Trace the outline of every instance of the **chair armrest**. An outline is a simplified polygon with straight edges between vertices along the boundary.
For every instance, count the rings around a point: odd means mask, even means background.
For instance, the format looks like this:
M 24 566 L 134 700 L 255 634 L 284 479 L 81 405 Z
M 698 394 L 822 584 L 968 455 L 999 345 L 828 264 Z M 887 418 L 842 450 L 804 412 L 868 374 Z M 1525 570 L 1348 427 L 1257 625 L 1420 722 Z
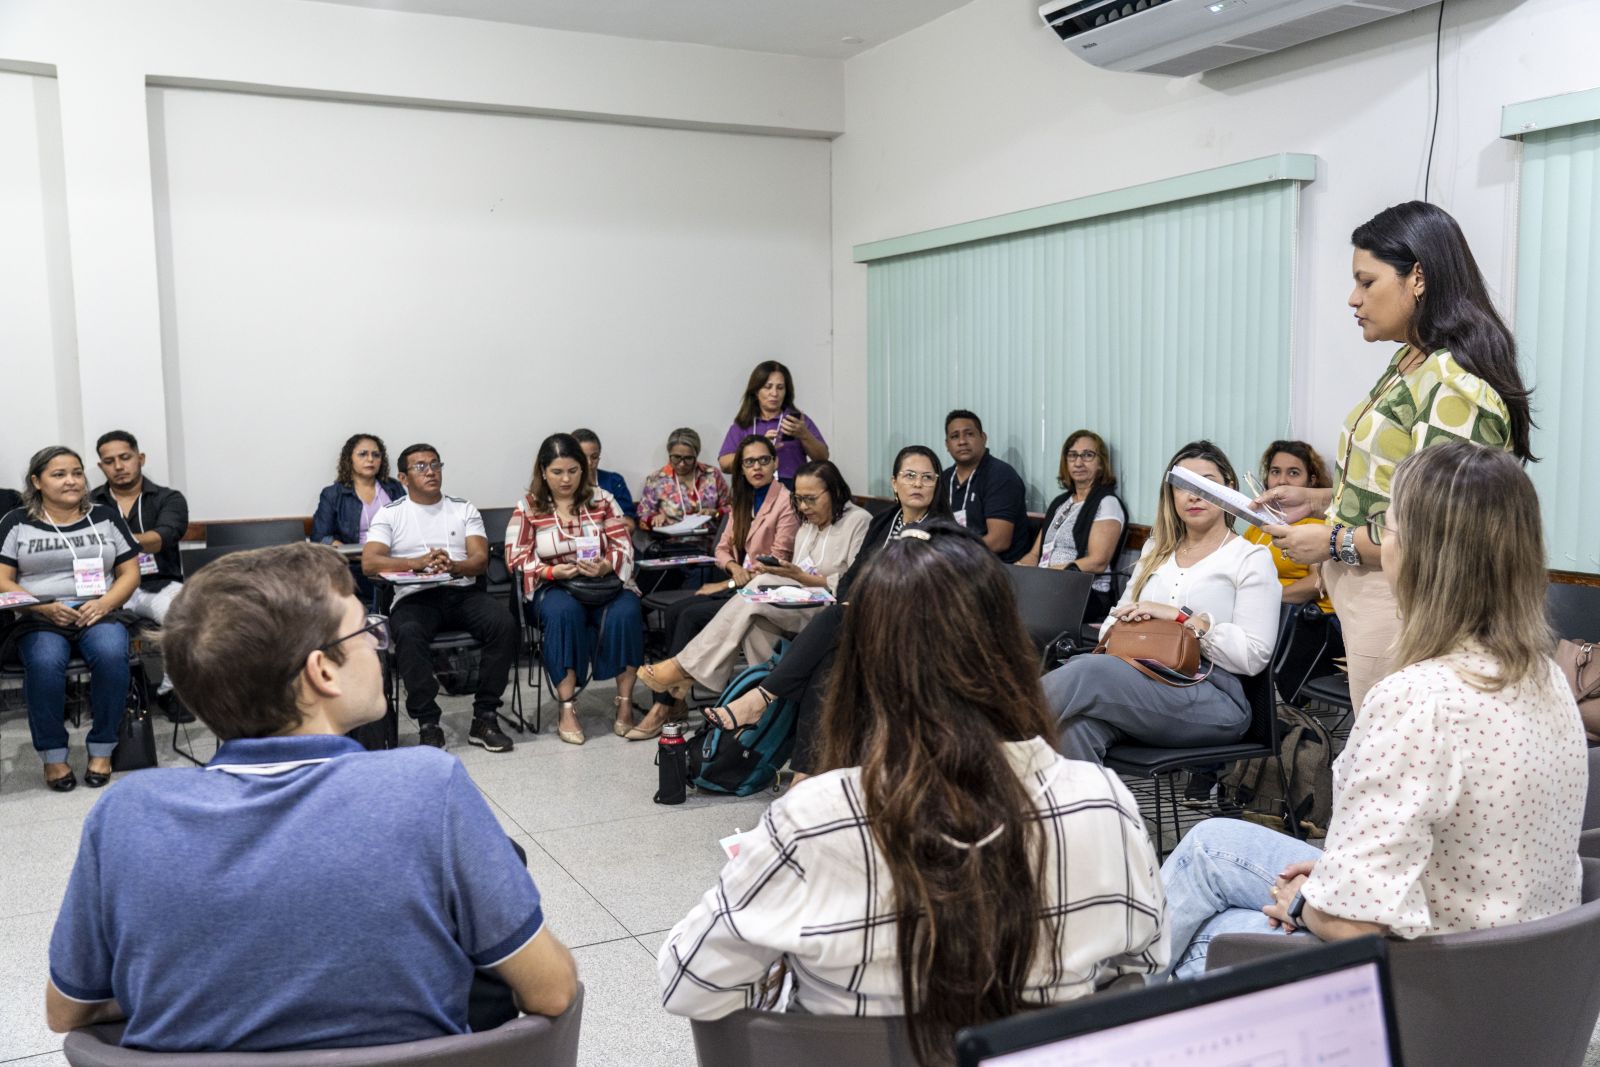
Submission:
M 1207 972 L 1231 966 L 1259 961 L 1310 949 L 1323 944 L 1317 938 L 1310 936 L 1291 936 L 1280 933 L 1262 934 L 1226 934 L 1217 936 L 1210 941 L 1206 961 Z

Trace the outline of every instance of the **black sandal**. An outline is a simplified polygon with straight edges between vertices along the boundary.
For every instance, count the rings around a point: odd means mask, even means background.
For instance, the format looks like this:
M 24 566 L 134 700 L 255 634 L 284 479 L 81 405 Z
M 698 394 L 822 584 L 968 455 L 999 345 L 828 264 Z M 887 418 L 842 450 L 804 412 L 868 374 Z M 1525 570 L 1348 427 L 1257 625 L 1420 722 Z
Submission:
M 51 790 L 63 793 L 71 791 L 76 787 L 77 781 L 74 773 L 70 769 L 67 775 L 52 779 L 48 778 L 45 779 L 46 784 Z
M 727 706 L 715 706 L 701 709 L 703 717 L 710 726 L 727 731 L 735 731 L 745 726 L 753 725 L 755 723 L 739 723 L 735 720 L 731 711 Z M 763 687 L 759 686 L 755 689 L 764 697 L 763 711 L 777 698 Z M 713 713 L 721 713 L 726 711 L 728 724 L 724 725 L 720 716 L 713 717 Z

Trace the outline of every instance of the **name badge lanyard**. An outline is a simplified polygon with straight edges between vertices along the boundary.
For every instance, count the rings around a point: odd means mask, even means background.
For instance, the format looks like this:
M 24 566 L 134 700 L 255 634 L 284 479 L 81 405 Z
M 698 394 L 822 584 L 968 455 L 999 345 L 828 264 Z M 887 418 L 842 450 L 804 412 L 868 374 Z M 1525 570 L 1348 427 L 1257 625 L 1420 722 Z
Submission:
M 109 545 L 92 520 L 88 527 L 94 534 L 102 551 L 98 553 L 91 559 L 80 559 L 71 541 L 46 511 L 45 517 L 66 546 L 73 557 L 75 592 L 78 596 L 104 595 L 107 590 L 104 568 L 104 551 Z
M 822 533 L 821 556 L 826 560 L 828 548 L 831 542 L 831 538 L 839 523 L 830 523 L 829 527 Z M 799 565 L 802 569 L 815 576 L 818 572 L 812 556 L 809 552 Z M 812 563 L 810 567 L 805 566 L 807 562 Z
M 948 502 L 952 512 L 965 511 L 976 479 L 976 470 L 962 488 L 961 506 L 958 510 L 955 505 L 955 494 L 957 478 L 953 470 L 948 492 Z
M 687 518 L 692 514 L 697 514 L 703 502 L 703 497 L 698 487 L 698 470 L 696 474 L 696 488 L 692 497 L 686 497 L 683 488 L 681 480 L 674 471 L 672 480 L 683 518 Z M 689 503 L 692 499 L 694 510 L 690 510 Z
M 557 515 L 557 526 L 561 539 L 572 545 L 575 558 L 579 560 L 599 559 L 602 527 L 595 523 L 596 533 L 592 535 L 587 534 L 591 523 L 584 518 L 585 512 L 575 508 L 575 513 L 579 526 L 579 536 L 569 537 L 566 529 Z M 595 554 L 586 556 L 584 552 L 586 547 L 592 548 Z M 593 542 L 586 546 L 584 542 Z
M 158 573 L 158 566 L 154 553 L 139 552 L 137 556 L 141 576 L 153 575 Z M 143 534 L 147 532 L 143 521 L 142 514 L 143 492 L 137 499 L 134 511 L 138 524 L 136 533 Z M 125 521 L 128 516 L 124 515 Z

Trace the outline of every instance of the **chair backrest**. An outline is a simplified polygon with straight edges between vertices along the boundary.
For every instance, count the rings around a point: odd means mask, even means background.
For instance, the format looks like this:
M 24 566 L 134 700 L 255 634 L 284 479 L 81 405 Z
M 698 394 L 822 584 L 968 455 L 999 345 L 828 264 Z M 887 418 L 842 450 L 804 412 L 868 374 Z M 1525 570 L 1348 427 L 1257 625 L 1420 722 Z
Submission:
M 293 1067 L 300 1064 L 315 1067 L 399 1067 L 413 1065 L 437 1065 L 441 1067 L 501 1067 L 506 1064 L 528 1064 L 543 1067 L 575 1067 L 581 1026 L 584 992 L 581 982 L 572 1005 L 560 1017 L 523 1016 L 490 1031 L 382 1046 L 311 1051 L 248 1053 L 227 1052 L 165 1053 L 124 1049 L 119 1045 L 123 1024 L 110 1024 L 74 1031 L 65 1038 L 63 1050 L 70 1067 Z
M 180 564 L 185 579 L 192 579 L 201 568 L 224 555 L 261 546 L 246 544 L 227 545 L 192 548 L 180 548 Z
M 813 1067 L 819 1063 L 834 1067 L 911 1067 L 915 1065 L 903 1017 L 854 1017 L 744 1010 L 714 1021 L 692 1021 L 692 1029 L 698 1062 L 703 1067 L 728 1067 L 743 1064 L 760 1064 L 764 1067 Z
M 295 543 L 306 539 L 304 519 L 296 518 L 284 518 L 233 522 L 211 522 L 206 525 L 206 547 L 242 546 L 255 547 Z
M 1131 530 L 1130 524 L 1126 521 L 1122 524 L 1117 543 L 1107 569 L 1111 575 L 1111 585 L 1110 594 L 1112 603 L 1117 603 L 1124 588 L 1131 577 L 1131 573 L 1122 568 L 1122 558 L 1127 548 Z M 1127 515 L 1125 506 L 1122 514 Z
M 1095 575 L 1076 571 L 1024 566 L 1006 566 L 1006 571 L 1012 582 L 1020 616 L 1038 651 L 1042 651 L 1051 640 L 1064 632 L 1076 636 L 1082 625 Z
M 1588 749 L 1588 788 L 1582 824 L 1582 830 L 1590 830 L 1600 828 L 1600 747 Z
M 1271 667 L 1253 676 L 1240 676 L 1239 680 L 1249 703 L 1251 712 L 1251 723 L 1241 742 L 1258 744 L 1276 752 L 1280 742 L 1280 723 L 1277 713 L 1277 704 Z
M 515 508 L 509 507 L 480 509 L 480 515 L 485 526 L 486 538 L 490 546 L 503 545 L 506 539 L 506 534 L 509 520 Z
M 1570 639 L 1600 640 L 1600 587 L 1552 582 L 1547 589 L 1546 604 L 1551 623 L 1560 638 Z

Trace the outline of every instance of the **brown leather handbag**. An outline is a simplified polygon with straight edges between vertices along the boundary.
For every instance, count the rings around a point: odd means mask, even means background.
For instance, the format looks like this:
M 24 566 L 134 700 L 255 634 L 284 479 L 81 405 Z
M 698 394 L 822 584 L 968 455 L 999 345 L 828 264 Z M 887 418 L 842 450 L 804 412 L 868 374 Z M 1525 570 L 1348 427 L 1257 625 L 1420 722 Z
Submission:
M 1176 687 L 1186 687 L 1205 682 L 1212 667 L 1207 663 L 1203 672 L 1199 640 L 1187 626 L 1176 621 L 1153 619 L 1139 622 L 1117 622 L 1108 631 L 1093 652 L 1116 656 L 1157 682 Z
M 1600 656 L 1596 656 L 1596 642 L 1561 640 L 1558 644 L 1555 657 L 1577 701 L 1587 734 L 1591 740 L 1600 740 Z

